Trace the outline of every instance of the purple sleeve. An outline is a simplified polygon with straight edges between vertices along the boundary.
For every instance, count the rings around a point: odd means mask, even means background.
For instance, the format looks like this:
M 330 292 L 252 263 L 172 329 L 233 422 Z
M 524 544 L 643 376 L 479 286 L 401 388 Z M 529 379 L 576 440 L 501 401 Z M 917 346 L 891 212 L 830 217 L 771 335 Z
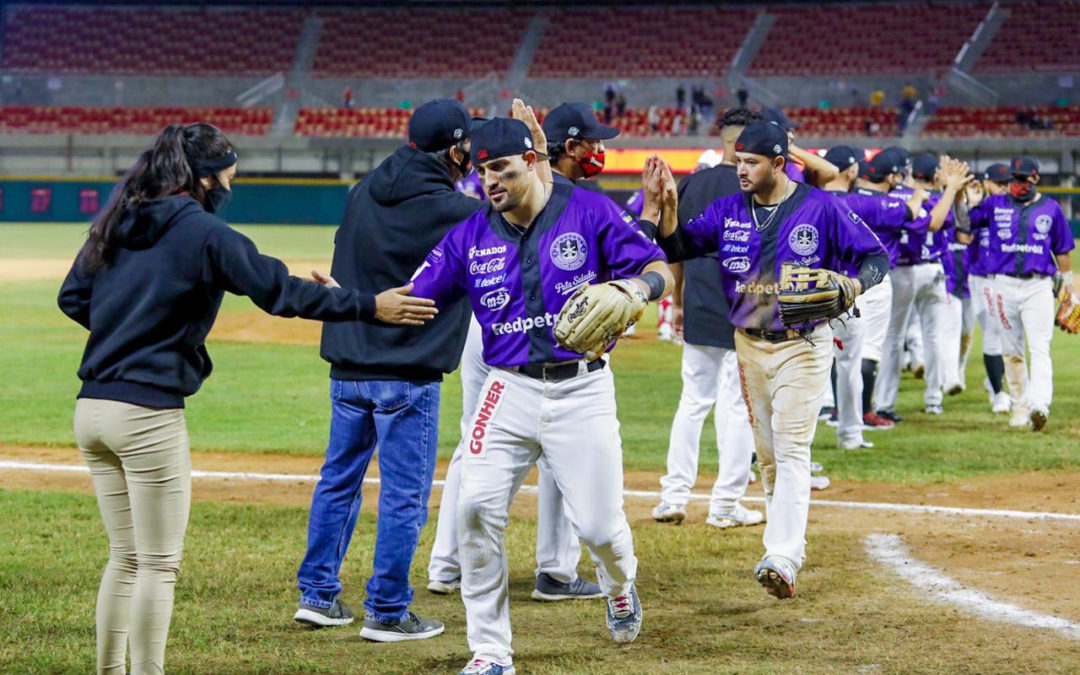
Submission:
M 433 299 L 438 308 L 451 303 L 462 297 L 467 291 L 467 281 L 458 242 L 464 226 L 460 225 L 450 231 L 436 247 L 431 251 L 412 277 L 413 288 L 412 296 Z
M 880 228 L 894 230 L 903 228 L 907 221 L 908 209 L 905 201 L 898 199 L 883 198 L 877 200 L 877 207 L 875 215 L 876 220 L 875 225 L 879 226 Z
M 610 200 L 606 200 L 606 208 L 598 212 L 597 235 L 602 264 L 609 269 L 614 278 L 627 278 L 637 275 L 649 263 L 656 260 L 666 260 L 665 255 L 658 246 L 645 235 L 630 216 Z
M 627 210 L 637 218 L 640 218 L 643 208 L 643 193 L 642 189 L 638 189 L 629 197 L 625 205 Z
M 984 227 L 988 227 L 990 222 L 990 216 L 992 209 L 988 207 L 988 202 L 992 201 L 987 197 L 969 211 L 970 225 L 971 228 Z
M 1061 209 L 1055 203 L 1055 208 L 1053 209 L 1051 235 L 1051 251 L 1055 254 L 1062 254 L 1067 253 L 1075 248 L 1075 242 L 1068 224 Z
M 834 235 L 832 239 L 836 244 L 832 255 L 844 266 L 851 266 L 857 268 L 866 257 L 874 255 L 888 255 L 877 237 L 860 217 L 838 199 L 830 199 L 824 206 L 824 216 L 829 223 Z

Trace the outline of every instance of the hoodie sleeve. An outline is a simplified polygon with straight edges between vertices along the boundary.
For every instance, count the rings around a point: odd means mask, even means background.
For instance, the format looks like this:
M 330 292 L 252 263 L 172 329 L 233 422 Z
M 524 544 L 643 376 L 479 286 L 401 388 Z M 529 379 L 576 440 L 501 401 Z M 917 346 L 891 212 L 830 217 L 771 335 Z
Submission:
M 341 288 L 327 288 L 318 283 L 290 275 L 285 264 L 278 259 L 260 254 L 250 239 L 224 224 L 213 228 L 207 238 L 204 250 L 206 264 L 204 268 L 209 283 L 232 293 L 249 297 L 258 307 L 272 315 L 286 317 L 298 317 L 326 321 L 347 321 L 352 320 L 375 321 L 375 296 Z
M 93 282 L 93 277 L 85 275 L 79 271 L 81 254 L 80 252 L 62 285 L 58 297 L 58 305 L 62 312 L 85 328 L 90 330 L 90 310 Z

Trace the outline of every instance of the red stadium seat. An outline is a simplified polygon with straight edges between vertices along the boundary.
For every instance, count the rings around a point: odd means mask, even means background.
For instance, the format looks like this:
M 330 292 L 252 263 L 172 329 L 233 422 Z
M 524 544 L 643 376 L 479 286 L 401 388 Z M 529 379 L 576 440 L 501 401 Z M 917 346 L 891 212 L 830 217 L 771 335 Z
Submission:
M 17 132 L 43 134 L 70 133 L 93 134 L 123 134 L 154 135 L 170 123 L 188 123 L 198 121 L 214 124 L 228 134 L 265 135 L 269 130 L 273 116 L 272 109 L 186 108 L 139 108 L 0 106 L 0 133 Z

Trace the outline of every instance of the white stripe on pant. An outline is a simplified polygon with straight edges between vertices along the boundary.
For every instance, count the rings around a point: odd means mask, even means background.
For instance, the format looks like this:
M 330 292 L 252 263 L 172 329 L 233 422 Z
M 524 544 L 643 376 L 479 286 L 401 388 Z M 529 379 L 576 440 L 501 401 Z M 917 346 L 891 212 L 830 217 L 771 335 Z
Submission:
M 156 410 L 121 402 L 93 399 L 78 399 L 74 419 L 75 437 L 88 466 L 109 541 L 109 559 L 102 577 L 97 600 L 97 673 L 124 675 L 126 650 L 130 642 L 131 675 L 163 674 L 165 648 L 173 606 L 174 588 L 181 558 L 191 499 L 191 470 L 188 438 L 183 409 Z
M 720 517 L 733 513 L 748 484 L 754 444 L 745 403 L 742 396 L 737 357 L 733 349 L 684 343 L 682 357 L 682 391 L 671 429 L 667 462 L 667 474 L 660 479 L 662 501 L 682 506 L 687 504 L 697 476 L 702 426 L 710 410 L 715 406 L 714 418 L 719 467 L 710 502 L 710 515 Z
M 765 557 L 781 556 L 800 569 L 805 558 L 805 537 L 810 497 L 810 445 L 815 433 L 817 417 L 828 381 L 833 349 L 832 332 L 826 324 L 811 333 L 810 340 L 792 339 L 777 343 L 749 336 L 741 330 L 736 331 L 736 348 L 766 499 Z
M 545 456 L 553 478 L 564 496 L 566 508 L 577 535 L 584 541 L 597 567 L 599 585 L 610 598 L 624 594 L 635 579 L 637 566 L 630 528 L 623 510 L 623 481 L 622 452 L 612 373 L 607 368 L 563 381 L 546 382 L 498 368 L 492 370 L 484 384 L 474 423 L 468 435 L 469 445 L 463 455 L 458 512 L 458 532 L 462 573 L 462 596 L 466 611 L 468 641 L 474 655 L 503 664 L 509 663 L 512 656 L 507 564 L 503 538 L 512 497 L 539 456 Z

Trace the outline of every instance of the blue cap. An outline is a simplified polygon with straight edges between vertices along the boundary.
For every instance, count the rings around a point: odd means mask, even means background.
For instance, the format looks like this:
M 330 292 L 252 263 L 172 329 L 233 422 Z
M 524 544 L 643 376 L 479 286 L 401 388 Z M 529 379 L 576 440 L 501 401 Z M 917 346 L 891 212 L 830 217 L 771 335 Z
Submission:
M 761 109 L 761 116 L 763 120 L 777 124 L 785 130 L 792 130 L 800 125 L 793 122 L 789 119 L 781 108 L 772 108 L 770 107 Z
M 884 150 L 892 152 L 897 159 L 902 169 L 911 163 L 911 155 L 908 150 L 900 146 L 890 146 L 884 149 Z
M 874 182 L 883 182 L 887 176 L 894 173 L 901 173 L 904 162 L 892 149 L 886 149 L 881 151 L 870 160 L 867 174 L 870 180 Z
M 1039 166 L 1036 160 L 1029 156 L 1016 156 L 1010 160 L 1009 169 L 1011 175 L 1026 176 L 1036 176 L 1039 172 Z
M 472 134 L 470 152 L 473 162 L 477 164 L 508 156 L 521 155 L 530 150 L 534 150 L 532 135 L 527 126 L 519 120 L 501 117 L 492 119 L 478 127 Z
M 1002 163 L 995 163 L 988 166 L 983 175 L 984 180 L 1003 183 L 1009 182 L 1011 178 L 1011 173 L 1009 165 Z
M 786 156 L 788 151 L 788 138 L 784 129 L 775 123 L 761 120 L 753 122 L 747 125 L 740 134 L 735 145 L 735 151 L 770 156 Z
M 468 137 L 473 126 L 469 113 L 462 103 L 455 99 L 437 99 L 422 105 L 415 110 L 409 121 L 408 129 L 409 145 L 424 152 L 434 152 L 445 149 Z
M 542 126 L 548 141 L 552 143 L 560 144 L 569 139 L 591 139 L 606 140 L 614 138 L 620 134 L 619 129 L 601 124 L 590 108 L 584 103 L 573 102 L 561 104 L 550 111 L 545 118 Z
M 939 167 L 939 157 L 934 153 L 927 152 L 919 154 L 913 159 L 912 166 L 912 174 L 916 179 L 927 181 L 932 180 Z
M 858 164 L 863 157 L 865 153 L 850 146 L 842 145 L 837 145 L 827 151 L 824 156 L 824 159 L 834 165 L 840 172 L 844 172 L 852 166 Z

